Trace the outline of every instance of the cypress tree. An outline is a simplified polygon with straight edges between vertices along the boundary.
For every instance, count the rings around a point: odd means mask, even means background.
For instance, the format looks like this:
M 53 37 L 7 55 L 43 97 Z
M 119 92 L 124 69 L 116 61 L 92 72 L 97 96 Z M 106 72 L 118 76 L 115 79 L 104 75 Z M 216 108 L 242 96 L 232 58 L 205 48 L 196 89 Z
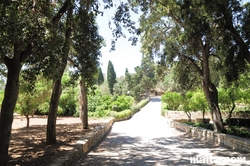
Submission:
M 113 89 L 114 87 L 115 82 L 116 84 L 116 73 L 114 69 L 114 67 L 111 61 L 108 62 L 107 78 L 107 79 L 109 87 L 110 92 L 113 96 L 114 89 Z
M 101 85 L 104 81 L 104 77 L 102 71 L 102 69 L 100 68 L 98 68 L 98 77 L 97 81 L 98 85 Z

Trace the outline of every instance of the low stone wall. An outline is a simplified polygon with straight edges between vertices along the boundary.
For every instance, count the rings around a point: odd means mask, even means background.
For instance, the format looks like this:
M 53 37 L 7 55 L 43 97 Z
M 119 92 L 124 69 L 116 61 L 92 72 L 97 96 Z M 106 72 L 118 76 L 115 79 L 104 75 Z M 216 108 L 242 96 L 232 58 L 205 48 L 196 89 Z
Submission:
M 75 162 L 81 155 L 86 154 L 99 142 L 100 142 L 102 138 L 106 135 L 112 126 L 115 120 L 113 117 L 112 119 L 108 119 L 106 123 L 102 126 L 100 128 L 96 128 L 95 131 L 91 132 L 83 137 L 79 140 L 77 142 L 73 150 L 70 151 L 63 156 L 54 163 L 50 165 L 52 166 L 68 166 Z
M 179 130 L 189 133 L 193 136 L 201 139 L 210 141 L 216 143 L 217 143 L 220 145 L 224 145 L 233 149 L 240 150 L 247 152 L 250 152 L 250 139 L 243 138 L 231 135 L 219 133 L 209 130 L 197 127 L 193 127 L 189 125 L 171 120 L 172 119 L 169 119 L 168 124 L 171 127 L 173 127 Z
M 165 115 L 166 118 L 175 119 L 188 119 L 188 118 L 187 114 L 183 111 L 168 111 Z M 245 112 L 243 111 L 241 112 L 233 112 L 232 117 L 233 118 L 242 118 L 244 119 L 249 118 L 250 120 L 250 114 L 249 112 Z M 198 112 L 191 112 L 191 118 L 193 119 L 202 118 L 202 112 L 200 111 L 196 111 Z M 226 119 L 228 117 L 228 113 L 226 112 L 222 112 L 221 115 L 222 113 L 222 118 Z M 205 114 L 205 118 L 213 119 L 211 117 L 211 116 L 210 112 L 206 112 Z

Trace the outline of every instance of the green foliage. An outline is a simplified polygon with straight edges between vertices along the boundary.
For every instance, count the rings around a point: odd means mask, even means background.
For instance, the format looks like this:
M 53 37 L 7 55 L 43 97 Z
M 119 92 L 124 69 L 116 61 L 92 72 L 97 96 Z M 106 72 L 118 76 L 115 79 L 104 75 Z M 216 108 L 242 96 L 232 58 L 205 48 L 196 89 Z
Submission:
M 148 99 L 145 99 L 134 105 L 133 105 L 131 109 L 127 109 L 119 112 L 115 111 L 111 111 L 110 114 L 110 116 L 115 117 L 117 121 L 122 120 L 128 119 L 130 117 L 137 112 L 146 105 L 149 101 Z
M 36 80 L 36 82 L 34 86 L 30 86 L 30 82 L 26 80 L 21 79 L 20 84 L 20 90 L 16 110 L 14 110 L 24 115 L 32 115 L 36 113 L 37 114 L 45 114 L 48 112 L 49 106 L 49 101 L 51 93 L 51 81 L 49 81 L 44 78 L 40 75 L 39 75 Z
M 250 132 L 247 130 L 246 129 L 235 126 L 229 126 L 229 128 L 227 130 L 227 134 L 238 136 L 248 138 L 250 138 Z
M 116 82 L 116 71 L 115 73 L 114 67 L 111 61 L 109 61 L 108 64 L 107 75 L 107 79 L 109 87 L 110 92 L 113 96 L 114 89 L 114 85 Z
M 134 114 L 139 111 L 140 111 L 141 107 L 142 109 L 147 103 L 148 105 L 149 99 L 143 99 L 145 100 L 141 100 L 139 103 L 135 104 L 131 107 L 133 114 Z
M 162 98 L 161 98 L 163 102 L 167 103 L 167 109 L 172 110 L 177 110 L 177 108 L 181 105 L 183 100 L 182 101 L 182 97 L 181 94 L 180 94 L 176 92 L 165 92 L 162 96 Z
M 167 108 L 167 103 L 163 102 L 161 102 L 161 115 L 164 116 L 166 115 L 169 110 Z
M 110 106 L 110 105 L 113 101 L 113 99 L 111 95 L 105 94 L 99 89 L 95 89 L 97 90 L 94 90 L 88 94 L 88 108 L 89 112 L 100 112 L 105 110 L 109 110 Z
M 120 96 L 117 96 L 119 97 L 115 100 L 117 101 L 112 102 L 111 105 L 112 110 L 115 111 L 119 112 L 127 109 L 130 109 L 134 101 L 133 97 L 124 95 Z
M 117 81 L 115 85 L 114 86 L 114 94 L 117 95 L 123 95 L 127 94 L 128 90 L 127 84 L 125 79 L 126 78 L 122 76 L 118 78 L 117 77 Z
M 104 83 L 104 78 L 103 73 L 101 68 L 99 66 L 98 71 L 98 75 L 97 84 L 100 85 Z
M 59 109 L 57 114 L 63 116 L 73 116 L 76 112 L 77 103 L 78 101 L 76 85 L 72 80 L 69 74 L 69 72 L 65 72 L 62 78 L 62 89 L 63 89 L 62 93 L 60 97 L 59 104 L 60 112 Z
M 111 111 L 110 114 L 110 116 L 115 117 L 115 118 L 117 121 L 122 120 L 129 118 L 132 114 L 132 110 L 131 109 L 127 109 L 119 112 L 115 111 Z
M 204 129 L 214 130 L 214 128 L 212 124 L 208 123 L 205 124 L 200 122 L 183 122 L 189 125 L 191 125 L 195 127 L 206 128 Z

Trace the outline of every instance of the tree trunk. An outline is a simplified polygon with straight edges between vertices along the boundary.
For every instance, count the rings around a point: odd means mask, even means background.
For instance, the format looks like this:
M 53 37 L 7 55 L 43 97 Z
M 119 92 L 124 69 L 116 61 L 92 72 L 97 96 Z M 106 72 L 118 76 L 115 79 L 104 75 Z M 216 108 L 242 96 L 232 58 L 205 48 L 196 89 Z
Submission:
M 8 71 L 7 76 L 7 82 L 5 88 L 4 97 L 2 102 L 0 118 L 0 165 L 2 166 L 7 165 L 8 159 L 8 151 L 11 133 L 13 119 L 13 115 L 18 96 L 19 90 L 19 80 L 20 72 L 22 67 L 22 63 L 31 53 L 32 48 L 31 44 L 28 45 L 25 50 L 21 50 L 19 44 L 15 42 L 14 47 L 14 55 L 12 59 L 7 57 L 4 58 L 4 63 L 7 67 Z
M 202 112 L 203 123 L 205 124 L 205 109 L 203 109 Z
M 80 89 L 79 101 L 80 109 L 80 118 L 82 123 L 82 127 L 83 129 L 87 129 L 88 127 L 88 112 L 87 99 L 87 95 L 85 82 L 83 78 L 82 77 L 79 83 Z
M 29 124 L 30 120 L 29 115 L 25 115 L 26 117 L 26 127 L 29 128 Z
M 48 116 L 47 127 L 46 140 L 47 144 L 51 145 L 56 143 L 56 123 L 57 113 L 59 102 L 60 96 L 62 91 L 61 86 L 61 79 L 58 79 L 54 81 L 54 84 L 51 98 L 50 102 L 50 106 Z
M 69 4 L 67 15 L 66 27 L 67 27 L 65 34 L 65 38 L 64 45 L 62 49 L 62 57 L 60 62 L 61 64 L 59 69 L 58 70 L 58 76 L 54 81 L 54 85 L 52 94 L 51 98 L 49 111 L 47 125 L 46 139 L 46 143 L 50 145 L 55 144 L 56 144 L 56 124 L 57 114 L 60 96 L 62 91 L 61 84 L 61 80 L 67 64 L 68 54 L 69 54 L 70 46 L 71 39 L 70 39 L 72 31 L 72 17 L 73 9 L 71 0 L 67 0 L 67 1 Z
M 17 101 L 19 88 L 19 77 L 21 68 L 21 64 L 20 63 L 16 63 L 9 59 L 8 72 L 7 77 L 7 81 L 4 94 L 4 98 L 2 102 L 1 112 L 0 119 L 0 155 L 0 165 L 6 165 L 8 161 L 8 151 L 11 133 L 13 118 L 14 109 Z
M 220 132 L 225 132 L 225 128 L 224 127 L 222 118 L 220 110 L 218 103 L 218 92 L 215 86 L 211 81 L 210 79 L 209 60 L 209 52 L 210 48 L 209 43 L 205 43 L 204 45 L 202 39 L 200 39 L 199 42 L 202 54 L 202 58 L 203 76 L 202 74 L 203 80 L 203 90 L 205 95 L 208 102 L 211 113 L 214 126 L 214 130 Z

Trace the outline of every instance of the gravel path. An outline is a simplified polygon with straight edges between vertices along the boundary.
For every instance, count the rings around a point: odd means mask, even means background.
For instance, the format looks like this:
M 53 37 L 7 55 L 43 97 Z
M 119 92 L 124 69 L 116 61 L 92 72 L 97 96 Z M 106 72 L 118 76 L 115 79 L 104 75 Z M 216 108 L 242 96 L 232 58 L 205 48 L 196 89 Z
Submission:
M 184 133 L 176 130 L 167 126 L 167 119 L 160 115 L 161 103 L 159 98 L 153 98 L 150 103 L 143 108 L 140 112 L 136 114 L 129 120 L 120 122 L 116 122 L 113 126 L 111 131 L 107 137 L 95 148 L 88 155 L 81 158 L 72 165 L 77 166 L 84 165 L 99 166 L 101 165 L 112 166 L 120 165 L 125 166 L 136 166 L 181 165 L 250 165 L 250 154 L 244 153 L 245 152 L 234 151 L 225 147 L 220 147 L 202 140 L 195 139 Z M 233 157 L 238 157 L 244 161 L 235 161 Z M 190 157 L 195 160 L 190 161 Z M 195 162 L 197 163 L 190 163 Z

